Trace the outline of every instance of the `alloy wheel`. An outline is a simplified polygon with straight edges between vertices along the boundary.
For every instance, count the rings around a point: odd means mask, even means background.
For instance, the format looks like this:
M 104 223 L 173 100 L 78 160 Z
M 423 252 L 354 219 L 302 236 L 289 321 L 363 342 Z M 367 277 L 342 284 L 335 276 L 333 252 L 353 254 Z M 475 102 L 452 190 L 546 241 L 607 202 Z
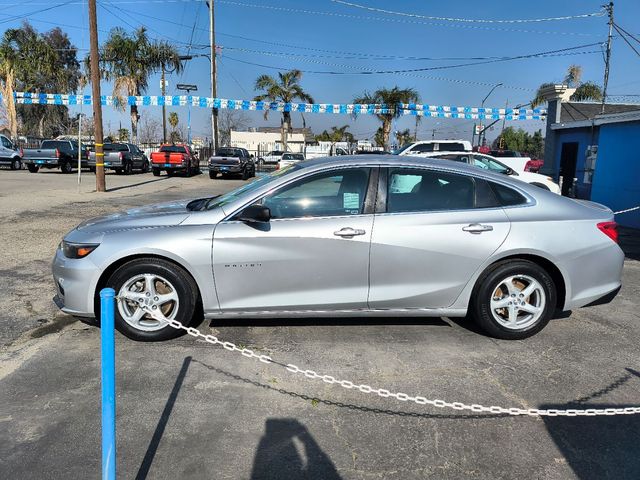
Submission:
M 129 279 L 123 284 L 118 293 L 118 310 L 123 320 L 137 330 L 149 332 L 160 330 L 167 326 L 167 320 L 176 318 L 179 307 L 179 298 L 175 287 L 164 277 L 154 274 L 139 274 Z M 142 308 L 148 308 L 158 313 L 164 320 L 156 320 Z
M 546 297 L 543 286 L 534 278 L 528 275 L 512 275 L 500 281 L 494 290 L 490 302 L 490 308 L 493 318 L 504 327 L 511 330 L 523 330 L 536 323 L 545 311 Z

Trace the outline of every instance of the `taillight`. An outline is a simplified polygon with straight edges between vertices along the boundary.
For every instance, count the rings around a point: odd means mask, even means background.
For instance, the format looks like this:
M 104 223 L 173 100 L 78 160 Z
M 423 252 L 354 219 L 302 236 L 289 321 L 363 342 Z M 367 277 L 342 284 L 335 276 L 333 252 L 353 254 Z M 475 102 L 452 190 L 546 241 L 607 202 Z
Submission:
M 534 165 L 534 163 L 530 160 L 528 161 L 527 161 L 524 167 L 524 171 L 529 172 Z
M 60 158 L 60 152 L 57 148 L 55 151 L 56 158 Z
M 276 166 L 276 170 L 279 170 L 280 168 L 280 162 L 277 162 Z
M 24 156 L 24 151 L 22 147 L 20 147 L 19 151 L 19 155 L 22 159 Z
M 123 159 L 123 153 L 121 152 L 120 151 L 119 156 L 120 161 L 124 160 Z
M 608 222 L 602 222 L 597 224 L 598 229 L 614 241 L 614 242 L 618 243 L 618 237 L 617 224 L 613 220 Z

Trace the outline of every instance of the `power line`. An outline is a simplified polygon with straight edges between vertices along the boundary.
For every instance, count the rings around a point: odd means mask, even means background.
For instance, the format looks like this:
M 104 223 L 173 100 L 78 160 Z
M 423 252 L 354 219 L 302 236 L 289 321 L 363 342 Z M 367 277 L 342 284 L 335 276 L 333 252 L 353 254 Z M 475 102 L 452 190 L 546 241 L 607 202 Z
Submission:
M 581 54 L 582 52 L 568 53 L 574 50 L 580 49 L 592 46 L 600 45 L 600 42 L 537 53 L 497 59 L 459 64 L 451 65 L 446 65 L 408 69 L 386 70 L 363 70 L 351 72 L 331 71 L 302 71 L 306 73 L 337 75 L 344 75 L 359 74 L 363 75 L 380 74 L 397 74 L 439 70 L 495 63 L 530 58 L 550 56 L 561 56 L 575 54 Z M 284 70 L 285 68 L 261 64 L 245 61 L 227 56 L 226 58 L 239 62 L 272 69 Z M 598 51 L 593 52 L 584 52 L 585 53 L 598 53 Z
M 614 22 L 613 27 L 618 33 L 619 33 L 621 37 L 637 55 L 640 57 L 640 53 L 619 29 L 615 23 Z
M 614 26 L 616 27 L 623 32 L 628 36 L 637 42 L 640 43 L 640 39 L 637 38 L 632 34 L 616 23 L 614 21 Z
M 498 23 L 502 24 L 519 23 L 532 23 L 564 20 L 581 19 L 592 17 L 599 17 L 603 16 L 607 13 L 603 10 L 586 14 L 532 19 L 499 19 L 495 20 L 487 19 L 472 19 L 448 17 L 429 16 L 402 12 L 394 11 L 371 7 L 342 0 L 331 0 L 332 2 L 347 6 L 385 14 L 432 20 L 452 22 L 477 23 Z
M 29 17 L 35 14 L 41 13 L 57 8 L 64 6 L 73 2 L 75 0 L 71 0 L 59 4 L 51 5 L 49 2 L 48 7 L 29 12 L 25 14 L 16 15 L 6 19 L 0 21 L 0 24 L 7 23 Z

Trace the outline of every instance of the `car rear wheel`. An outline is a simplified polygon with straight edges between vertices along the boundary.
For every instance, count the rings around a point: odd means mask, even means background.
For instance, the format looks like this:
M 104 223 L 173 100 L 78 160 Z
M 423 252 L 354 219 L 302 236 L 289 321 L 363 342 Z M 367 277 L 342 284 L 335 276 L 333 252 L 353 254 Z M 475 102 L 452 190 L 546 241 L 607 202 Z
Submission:
M 29 172 L 33 173 L 37 173 L 39 171 L 39 167 L 37 165 L 31 164 L 29 164 L 27 165 Z
M 160 172 L 161 173 L 159 169 L 155 168 L 153 168 L 152 171 L 153 176 L 160 176 Z
M 140 341 L 161 341 L 177 337 L 185 332 L 172 328 L 166 320 L 177 320 L 187 327 L 192 323 L 198 300 L 198 289 L 194 281 L 186 271 L 172 263 L 157 258 L 145 258 L 132 261 L 118 268 L 107 281 L 107 285 L 116 291 L 117 297 L 115 320 L 116 328 L 127 337 Z M 157 313 L 158 319 L 148 313 L 147 308 Z
M 250 174 L 249 167 L 245 167 L 242 172 L 242 180 L 246 180 L 250 178 L 251 175 Z
M 474 318 L 481 328 L 491 336 L 502 339 L 523 339 L 531 336 L 543 329 L 552 317 L 556 304 L 556 288 L 552 279 L 546 271 L 535 263 L 525 260 L 509 260 L 496 265 L 483 275 L 479 281 L 473 295 L 471 307 Z
M 13 159 L 11 163 L 11 169 L 14 170 L 18 170 L 22 169 L 22 163 L 20 159 L 18 158 L 14 159 Z
M 63 162 L 60 167 L 62 172 L 63 173 L 67 174 L 72 173 L 73 169 L 73 168 L 70 162 Z
M 133 170 L 133 166 L 131 162 L 126 162 L 124 166 L 123 172 L 125 175 L 129 175 L 132 174 Z

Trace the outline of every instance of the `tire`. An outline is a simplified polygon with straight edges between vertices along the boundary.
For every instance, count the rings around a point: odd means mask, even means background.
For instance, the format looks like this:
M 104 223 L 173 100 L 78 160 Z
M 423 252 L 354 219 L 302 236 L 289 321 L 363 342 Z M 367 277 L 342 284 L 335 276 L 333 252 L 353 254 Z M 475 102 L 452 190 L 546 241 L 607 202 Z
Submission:
M 490 336 L 501 339 L 514 340 L 527 338 L 537 333 L 545 327 L 551 318 L 556 307 L 557 295 L 556 287 L 550 275 L 538 265 L 528 260 L 505 260 L 492 266 L 479 278 L 471 298 L 470 311 L 477 324 Z M 533 291 L 527 296 L 521 297 L 529 286 Z M 504 307 L 500 306 L 503 301 Z
M 254 163 L 252 166 L 251 172 L 251 176 L 252 178 L 256 176 L 256 167 Z
M 73 168 L 70 162 L 63 162 L 60 166 L 61 172 L 65 174 L 69 174 L 73 172 Z
M 133 166 L 131 162 L 126 162 L 123 170 L 124 175 L 131 175 L 133 171 Z
M 150 318 L 145 314 L 137 321 L 135 315 L 139 308 L 136 302 L 138 297 L 145 301 L 149 298 L 151 307 L 155 305 L 162 314 L 179 321 L 187 327 L 193 322 L 198 302 L 198 288 L 191 276 L 182 268 L 165 260 L 154 258 L 140 258 L 127 263 L 118 268 L 107 281 L 106 286 L 114 289 L 119 297 L 124 299 L 117 301 L 115 311 L 115 327 L 124 335 L 133 340 L 147 342 L 167 340 L 181 336 L 184 332 Z M 172 296 L 176 299 L 169 299 L 164 303 L 154 302 L 154 298 L 162 298 L 161 295 Z M 145 275 L 152 276 L 151 283 L 145 282 Z M 123 297 L 128 293 L 133 296 L 128 300 Z M 153 284 L 153 291 L 148 287 Z M 152 294 L 147 297 L 146 293 Z
M 37 165 L 31 164 L 27 164 L 27 169 L 28 167 L 29 172 L 33 173 L 37 173 L 39 171 L 39 167 Z
M 544 190 L 550 191 L 550 189 L 545 185 L 541 183 L 535 182 L 534 182 L 530 184 L 537 187 L 538 187 Z
M 188 165 L 186 169 L 185 175 L 189 178 L 190 177 L 193 175 L 192 170 L 192 169 L 191 165 Z
M 148 161 L 143 161 L 141 168 L 141 173 L 148 173 L 149 169 L 149 165 Z
M 156 168 L 152 168 L 152 172 L 153 176 L 157 176 L 156 177 L 160 176 L 160 170 Z
M 245 167 L 242 172 L 242 180 L 248 180 L 250 177 L 250 173 L 248 167 Z
M 22 164 L 21 159 L 17 158 L 16 158 L 12 160 L 11 165 L 11 170 L 21 170 L 22 168 Z
M 217 172 L 211 171 L 209 171 L 209 178 L 211 179 L 215 179 L 217 176 Z

